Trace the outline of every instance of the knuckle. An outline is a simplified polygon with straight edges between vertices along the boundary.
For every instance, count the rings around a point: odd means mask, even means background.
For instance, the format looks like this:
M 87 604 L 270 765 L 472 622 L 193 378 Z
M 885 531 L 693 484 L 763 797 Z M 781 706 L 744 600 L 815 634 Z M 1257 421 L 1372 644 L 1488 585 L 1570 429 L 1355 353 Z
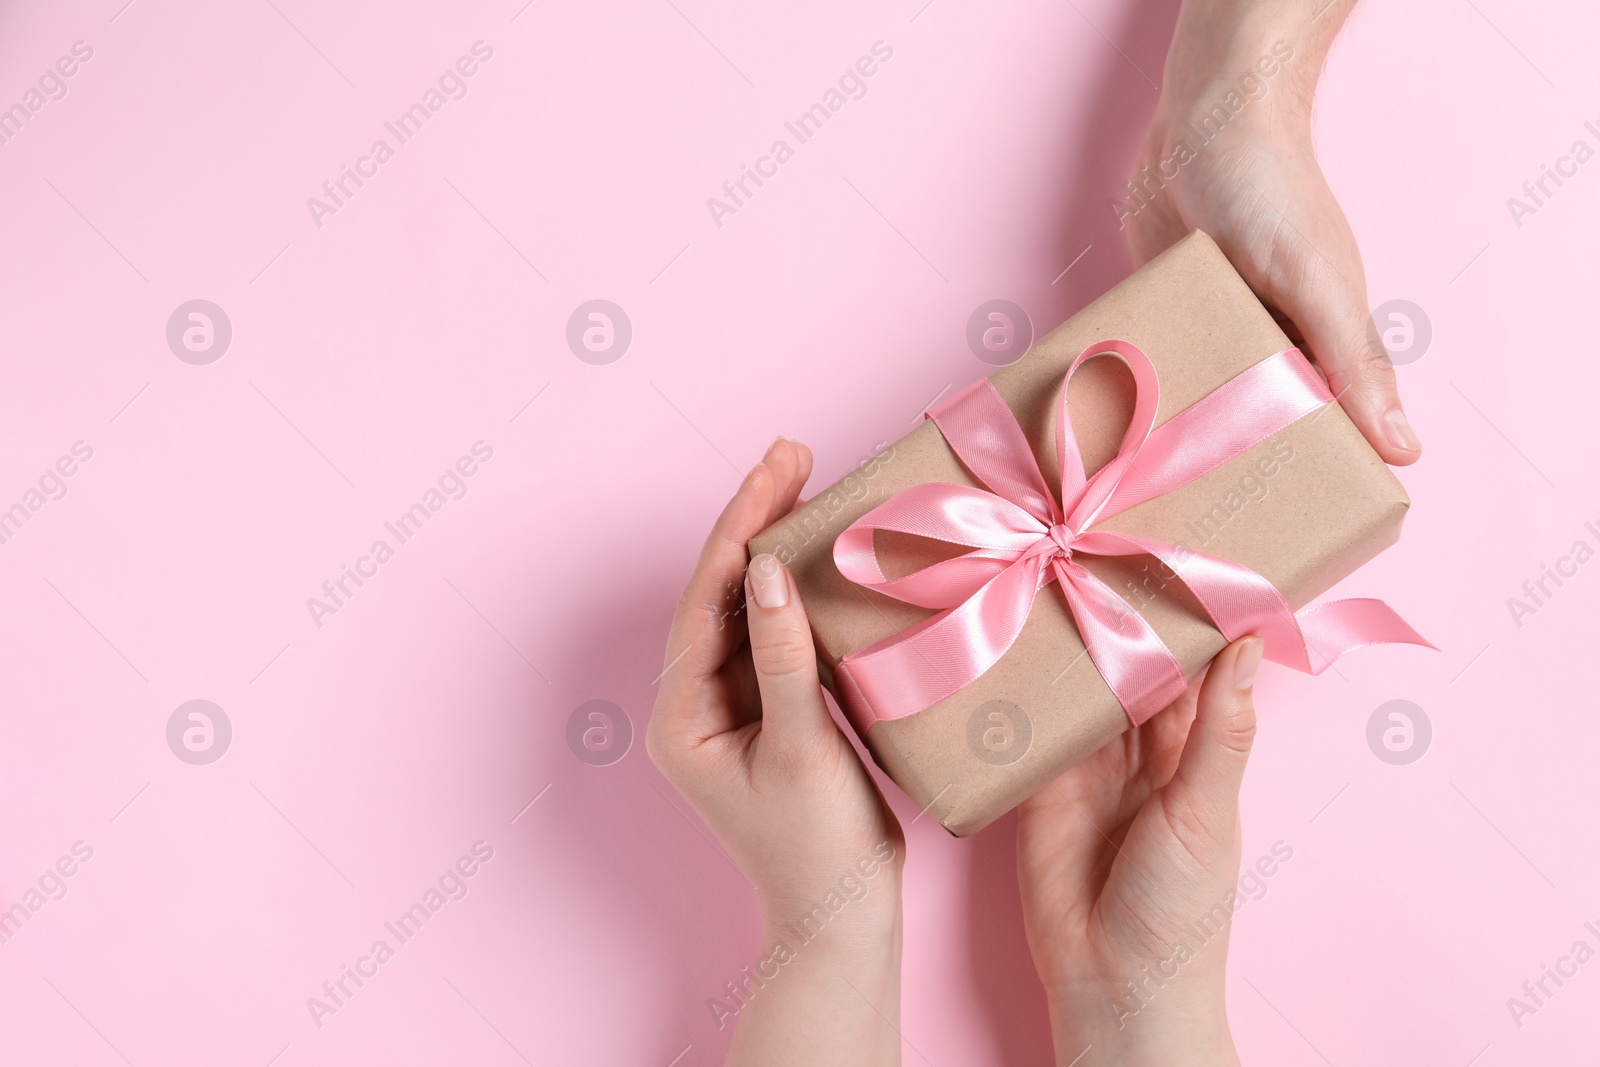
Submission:
M 1360 385 L 1381 387 L 1392 386 L 1395 377 L 1393 361 L 1369 316 L 1360 322 L 1353 324 L 1346 330 L 1341 349 L 1347 356 L 1347 364 Z
M 809 634 L 792 624 L 763 628 L 762 632 L 751 636 L 752 657 L 760 672 L 772 677 L 799 673 L 810 666 L 814 654 Z
M 1367 386 L 1391 391 L 1397 381 L 1391 356 L 1380 344 L 1375 348 L 1367 348 L 1359 349 L 1355 364 L 1355 370 L 1361 383 Z
M 699 595 L 692 589 L 686 589 L 680 596 L 676 607 L 675 616 L 680 618 L 703 617 L 715 619 L 718 613 L 716 605 Z
M 1256 717 L 1247 705 L 1233 709 L 1217 726 L 1216 731 L 1218 744 L 1225 749 L 1240 756 L 1248 755 L 1253 745 L 1257 729 Z

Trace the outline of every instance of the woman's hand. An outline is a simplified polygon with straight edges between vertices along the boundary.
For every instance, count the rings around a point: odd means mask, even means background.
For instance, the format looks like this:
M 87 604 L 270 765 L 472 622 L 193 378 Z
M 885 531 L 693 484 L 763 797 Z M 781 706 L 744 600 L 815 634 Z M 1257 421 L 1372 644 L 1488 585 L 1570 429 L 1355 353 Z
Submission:
M 1211 664 L 1203 681 L 1176 703 L 1066 773 L 1021 806 L 1018 825 L 1018 870 L 1027 936 L 1049 1003 L 1058 1062 L 1065 1067 L 1093 1044 L 1096 1063 L 1199 1067 L 1238 1064 L 1225 1014 L 1224 978 L 1229 926 L 1240 865 L 1239 790 L 1256 725 L 1251 690 L 1264 645 L 1252 636 L 1229 646 Z
M 712 1010 L 720 1027 L 738 1021 L 730 1064 L 899 1064 L 898 1020 L 903 834 L 868 772 L 828 711 L 820 688 L 810 629 L 793 579 L 776 558 L 763 554 L 745 565 L 748 539 L 794 508 L 812 465 L 805 446 L 779 439 L 747 477 L 715 524 L 676 612 L 664 657 L 666 668 L 646 739 L 651 758 L 696 809 L 755 888 L 767 923 L 759 953 Z
M 1185 0 L 1169 51 L 1161 98 L 1133 176 L 1134 190 L 1120 214 L 1135 260 L 1143 263 L 1195 228 L 1211 235 L 1258 296 L 1275 312 L 1286 331 L 1322 369 L 1334 394 L 1376 451 L 1390 464 L 1405 465 L 1419 459 L 1421 445 L 1401 406 L 1393 366 L 1372 324 L 1361 257 L 1353 234 L 1316 161 L 1311 132 L 1312 97 L 1329 47 L 1355 0 Z

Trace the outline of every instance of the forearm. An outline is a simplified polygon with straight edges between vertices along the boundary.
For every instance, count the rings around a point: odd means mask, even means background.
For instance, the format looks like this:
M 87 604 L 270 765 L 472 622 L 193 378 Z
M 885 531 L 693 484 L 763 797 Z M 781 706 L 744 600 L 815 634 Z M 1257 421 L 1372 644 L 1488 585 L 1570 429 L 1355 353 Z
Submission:
M 898 890 L 875 886 L 872 903 L 847 904 L 836 914 L 817 912 L 769 915 L 763 936 L 761 961 L 739 976 L 725 1001 L 731 1007 L 743 1000 L 737 1011 L 737 1028 L 727 1062 L 730 1067 L 895 1067 L 900 1064 L 900 990 L 902 927 Z

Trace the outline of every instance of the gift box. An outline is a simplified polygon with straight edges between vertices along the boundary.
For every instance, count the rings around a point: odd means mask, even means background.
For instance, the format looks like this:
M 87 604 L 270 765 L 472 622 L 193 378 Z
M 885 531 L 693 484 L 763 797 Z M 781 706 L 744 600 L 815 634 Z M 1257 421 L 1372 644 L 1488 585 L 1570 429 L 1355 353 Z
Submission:
M 1268 658 L 1315 670 L 1347 649 L 1379 641 L 1425 642 L 1377 601 L 1345 601 L 1289 616 L 1396 540 L 1409 503 L 1403 489 L 1209 237 L 1197 231 L 1058 327 L 1018 360 L 936 406 L 932 417 L 751 541 L 751 553 L 772 552 L 791 569 L 812 625 L 822 677 L 880 766 L 920 806 L 956 836 L 978 831 L 1167 702 L 1240 632 L 1268 633 Z

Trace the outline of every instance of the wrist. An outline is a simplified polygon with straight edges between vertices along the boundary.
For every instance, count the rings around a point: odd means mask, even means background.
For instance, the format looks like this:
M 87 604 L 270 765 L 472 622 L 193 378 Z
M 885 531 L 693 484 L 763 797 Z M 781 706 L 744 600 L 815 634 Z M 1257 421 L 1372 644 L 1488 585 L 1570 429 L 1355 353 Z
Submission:
M 763 896 L 763 945 L 770 957 L 801 955 L 827 957 L 834 965 L 850 968 L 878 964 L 891 957 L 898 968 L 902 907 L 899 867 L 884 867 L 872 880 L 848 879 L 808 895 Z
M 904 844 L 885 838 L 844 864 L 817 857 L 793 857 L 793 864 L 767 866 L 773 878 L 763 880 L 757 887 L 766 929 L 766 944 L 782 941 L 794 949 L 800 945 L 820 945 L 837 952 L 846 952 L 863 943 L 881 943 L 884 933 L 897 929 L 900 924 L 904 859 Z
M 1179 125 L 1218 106 L 1248 102 L 1244 110 L 1273 116 L 1291 126 L 1308 125 L 1313 97 L 1328 50 L 1355 0 L 1184 0 L 1165 65 L 1158 116 L 1176 120 Z
M 1224 995 L 1219 983 L 1216 988 L 1165 988 L 1146 982 L 1100 980 L 1076 983 L 1046 991 L 1058 1064 L 1068 1065 L 1090 1045 L 1107 1061 L 1123 1067 L 1167 1067 L 1178 1062 L 1193 1067 L 1237 1067 L 1239 1062 L 1227 1022 Z
M 1168 141 L 1185 135 L 1203 144 L 1227 127 L 1266 126 L 1280 133 L 1309 135 L 1312 105 L 1321 62 L 1284 36 L 1258 41 L 1239 41 L 1214 54 L 1189 59 L 1176 71 L 1171 60 L 1151 127 L 1152 135 L 1160 131 Z M 1179 39 L 1174 38 L 1174 55 L 1179 51 Z
M 887 1067 L 901 1063 L 899 1033 L 902 932 L 898 890 L 875 880 L 872 894 L 830 910 L 826 896 L 808 911 L 762 898 L 766 915 L 760 959 L 724 985 L 725 999 L 712 1009 L 720 1027 L 736 1019 L 737 1027 L 727 1064 L 796 1065 L 857 1064 Z

